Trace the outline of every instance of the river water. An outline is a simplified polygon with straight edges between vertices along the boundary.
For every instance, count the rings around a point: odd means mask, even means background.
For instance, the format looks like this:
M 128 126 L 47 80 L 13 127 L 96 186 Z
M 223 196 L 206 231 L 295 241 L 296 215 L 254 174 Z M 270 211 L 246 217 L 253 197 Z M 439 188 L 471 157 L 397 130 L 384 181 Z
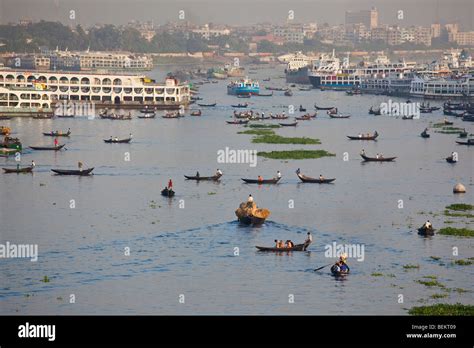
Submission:
M 447 226 L 472 226 L 472 219 L 443 217 L 444 206 L 454 203 L 472 203 L 473 154 L 471 147 L 455 145 L 456 135 L 438 134 L 432 128 L 430 140 L 418 136 L 424 128 L 443 119 L 441 111 L 423 115 L 417 120 L 404 120 L 396 117 L 367 115 L 368 107 L 388 101 L 384 96 L 349 96 L 340 92 L 294 89 L 294 97 L 285 97 L 282 92 L 275 92 L 273 97 L 241 99 L 226 95 L 226 81 L 202 86 L 199 92 L 204 102 L 218 102 L 217 108 L 202 108 L 203 117 L 120 121 L 81 118 L 44 120 L 16 119 L 0 123 L 12 128 L 25 146 L 52 143 L 42 132 L 71 129 L 73 135 L 65 140 L 66 150 L 55 153 L 24 150 L 22 165 L 34 159 L 37 165 L 34 174 L 0 174 L 0 243 L 38 244 L 39 256 L 37 263 L 26 259 L 2 259 L 0 273 L 0 314 L 316 314 L 406 314 L 409 307 L 440 302 L 474 304 L 474 267 L 452 265 L 453 260 L 472 257 L 474 244 L 470 239 L 439 235 L 429 238 L 418 237 L 415 229 L 429 218 L 436 228 Z M 316 120 L 300 122 L 297 128 L 276 129 L 283 136 L 305 136 L 321 139 L 322 145 L 287 145 L 251 144 L 252 135 L 236 134 L 245 127 L 225 124 L 234 110 L 229 105 L 248 101 L 254 110 L 274 113 L 288 110 L 288 105 L 303 106 L 313 113 L 313 104 L 337 106 L 341 112 L 352 113 L 351 119 L 331 119 L 321 110 Z M 217 163 L 217 151 L 227 148 L 266 151 L 290 149 L 325 149 L 337 156 L 310 160 L 276 160 L 260 158 L 255 168 L 247 164 Z M 328 267 L 316 272 L 312 269 L 331 263 L 335 259 L 325 257 L 325 246 L 334 243 L 364 246 L 363 262 L 349 257 L 351 274 L 343 279 L 331 277 Z M 259 228 L 243 227 L 236 222 L 234 211 L 251 193 L 258 205 L 272 210 L 268 221 Z M 309 230 L 315 239 L 308 251 L 278 254 L 257 252 L 254 245 L 272 246 L 274 239 L 303 241 Z M 96 168 L 92 177 L 59 177 L 51 174 L 50 168 L 74 168 L 78 161 Z M 271 86 L 284 86 L 283 68 L 260 68 L 251 77 L 260 79 L 272 77 Z M 260 187 L 243 183 L 240 178 L 273 177 L 278 169 L 284 175 L 280 184 Z M 297 167 L 306 175 L 337 178 L 333 185 L 302 184 L 294 173 Z M 212 175 L 218 167 L 225 173 L 220 183 L 184 181 L 184 174 Z M 363 147 L 369 155 L 399 156 L 394 163 L 362 163 L 358 153 Z M 380 134 L 378 142 L 348 141 L 346 135 L 375 131 Z M 111 136 L 126 137 L 133 132 L 132 144 L 105 144 L 102 140 Z M 160 196 L 160 191 L 172 177 L 176 194 L 171 200 Z M 415 281 L 434 275 L 445 288 L 427 287 Z M 460 181 L 467 187 L 467 194 L 453 196 L 452 187 Z M 452 166 L 443 159 L 453 151 L 459 152 L 460 162 Z M 455 123 L 474 133 L 473 125 L 452 118 Z M 150 74 L 161 79 L 169 67 L 157 69 Z M 0 158 L 1 167 L 15 165 L 14 159 Z M 432 294 L 445 294 L 441 300 L 430 299 Z M 420 265 L 415 269 L 403 269 L 406 264 Z M 49 282 L 41 281 L 47 275 Z

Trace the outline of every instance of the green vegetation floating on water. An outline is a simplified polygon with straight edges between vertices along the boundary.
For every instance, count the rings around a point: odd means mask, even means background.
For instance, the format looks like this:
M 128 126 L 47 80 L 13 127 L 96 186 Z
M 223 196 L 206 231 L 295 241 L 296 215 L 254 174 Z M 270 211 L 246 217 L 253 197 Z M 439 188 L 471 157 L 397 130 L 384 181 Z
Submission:
M 474 214 L 464 213 L 451 213 L 450 211 L 446 210 L 444 212 L 445 217 L 446 216 L 455 217 L 459 217 L 474 218 Z
M 405 269 L 419 269 L 420 267 L 420 265 L 417 265 L 407 264 L 402 267 Z
M 474 316 L 474 305 L 464 305 L 460 303 L 455 304 L 439 304 L 428 306 L 413 307 L 407 312 L 411 315 L 426 316 L 433 316 L 437 315 L 448 316 Z
M 438 280 L 429 280 L 431 281 L 423 280 L 415 280 L 415 282 L 416 282 L 423 285 L 430 287 L 437 287 L 444 288 L 445 286 L 437 281 Z
M 255 129 L 251 130 L 248 130 L 239 132 L 236 134 L 240 134 L 257 135 L 273 135 L 274 133 L 274 131 L 269 129 Z
M 208 195 L 216 195 L 216 192 L 208 192 Z
M 48 276 L 45 275 L 41 281 L 46 283 L 50 282 L 50 278 L 49 280 Z
M 430 296 L 430 298 L 435 299 L 444 298 L 448 297 L 448 294 L 434 294 Z
M 459 204 L 452 204 L 446 207 L 446 209 L 450 210 L 463 211 L 467 211 L 474 210 L 474 205 L 461 203 L 457 203 Z
M 430 256 L 430 258 L 437 261 L 441 259 L 440 257 L 432 256 Z
M 453 264 L 464 266 L 471 265 L 473 264 L 473 261 L 461 259 L 454 261 Z
M 425 276 L 422 278 L 431 279 L 437 279 L 437 276 L 429 275 L 430 276 Z
M 466 237 L 474 237 L 474 230 L 466 228 L 459 228 L 447 227 L 443 227 L 445 228 L 441 228 L 438 234 L 445 235 L 457 236 Z
M 251 124 L 247 126 L 244 127 L 255 128 L 266 128 L 270 129 L 275 128 L 281 128 L 281 126 L 280 125 L 270 124 Z
M 442 129 L 440 130 L 435 131 L 436 133 L 447 134 L 457 134 L 464 133 L 465 130 L 463 128 L 453 127 L 442 127 Z
M 288 159 L 292 159 L 296 160 L 305 159 L 314 159 L 331 156 L 337 156 L 334 154 L 330 153 L 325 150 L 294 150 L 292 151 L 282 151 L 262 152 L 258 152 L 257 155 L 263 157 L 273 159 L 281 159 L 279 160 Z
M 381 273 L 377 273 L 375 272 L 370 275 L 374 277 L 380 277 L 384 275 Z
M 251 143 L 256 143 L 279 144 L 297 144 L 301 145 L 316 144 L 321 144 L 320 140 L 311 138 L 301 137 L 284 137 L 279 135 L 273 134 L 266 134 L 253 138 Z

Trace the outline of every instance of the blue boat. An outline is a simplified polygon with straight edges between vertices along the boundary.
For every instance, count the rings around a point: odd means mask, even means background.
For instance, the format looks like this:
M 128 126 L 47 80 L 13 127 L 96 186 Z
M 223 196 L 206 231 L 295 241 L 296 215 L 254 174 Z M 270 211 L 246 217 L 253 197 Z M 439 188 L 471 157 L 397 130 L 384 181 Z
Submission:
M 258 95 L 260 90 L 259 83 L 255 81 L 248 79 L 241 79 L 243 80 L 233 81 L 227 86 L 227 93 L 230 95 Z

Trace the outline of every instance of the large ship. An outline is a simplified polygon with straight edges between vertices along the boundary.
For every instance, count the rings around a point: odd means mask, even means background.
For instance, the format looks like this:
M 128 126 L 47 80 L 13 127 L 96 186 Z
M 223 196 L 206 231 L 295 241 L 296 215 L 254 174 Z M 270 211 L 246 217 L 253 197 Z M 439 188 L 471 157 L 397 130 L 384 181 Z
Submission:
M 310 82 L 308 76 L 308 67 L 310 63 L 310 59 L 306 56 L 300 52 L 295 53 L 295 54 L 288 58 L 287 66 L 285 70 L 286 82 L 288 83 L 309 84 Z
M 254 95 L 258 95 L 260 91 L 259 83 L 256 81 L 251 80 L 251 79 L 246 78 L 236 81 L 232 81 L 227 87 L 227 93 L 231 95 L 248 95 L 252 94 Z
M 379 74 L 388 75 L 394 73 L 402 73 L 410 69 L 405 62 L 392 63 L 384 56 L 379 56 L 374 63 L 362 63 L 356 66 L 350 65 L 347 57 L 342 64 L 339 58 L 336 57 L 334 51 L 332 55 L 322 54 L 317 61 L 313 62 L 312 69 L 308 72 L 308 76 L 311 83 L 315 88 L 328 89 L 349 89 L 359 87 L 362 81 L 365 77 L 372 76 Z
M 9 108 L 5 111 L 0 108 L 0 112 L 4 111 L 21 112 L 31 108 L 51 109 L 57 103 L 70 102 L 93 102 L 97 107 L 112 106 L 123 108 L 140 108 L 144 105 L 152 105 L 158 108 L 169 109 L 180 108 L 182 105 L 186 106 L 190 101 L 190 89 L 188 84 L 181 84 L 174 78 L 167 78 L 164 83 L 158 83 L 154 80 L 144 75 L 122 74 L 104 74 L 97 72 L 92 73 L 61 71 L 55 71 L 19 70 L 4 68 L 0 70 L 0 107 Z

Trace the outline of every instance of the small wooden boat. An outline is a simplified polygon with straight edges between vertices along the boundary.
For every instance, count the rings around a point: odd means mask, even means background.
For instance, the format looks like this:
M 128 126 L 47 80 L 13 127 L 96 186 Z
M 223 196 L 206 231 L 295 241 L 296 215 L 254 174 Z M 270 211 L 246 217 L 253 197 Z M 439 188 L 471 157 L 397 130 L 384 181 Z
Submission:
M 464 128 L 464 131 L 460 133 L 459 134 L 459 138 L 467 138 L 468 134 L 468 133 Z
M 105 114 L 103 115 L 99 115 L 101 119 L 118 120 L 131 120 L 132 118 L 132 116 L 130 115 L 124 115 L 126 114 L 121 115 L 113 114 L 109 115 Z
M 130 137 L 129 138 L 123 139 L 104 139 L 103 141 L 106 143 L 131 143 L 129 142 L 133 139 Z
M 347 115 L 333 114 L 329 114 L 329 117 L 335 119 L 345 119 L 350 118 L 351 115 Z
M 380 107 L 379 109 L 375 109 L 374 111 L 373 107 L 371 107 L 368 112 L 369 114 L 376 115 L 381 115 L 381 111 Z
M 169 190 L 166 188 L 161 191 L 161 195 L 167 197 L 173 197 L 175 194 L 174 190 L 171 189 Z
M 237 104 L 232 104 L 231 106 L 235 108 L 246 108 L 248 107 L 248 103 L 240 104 L 241 103 Z
M 33 115 L 33 119 L 52 119 L 53 117 L 53 115 L 51 114 L 38 114 L 34 116 Z
M 67 114 L 65 115 L 59 114 L 57 115 L 56 116 L 56 117 L 61 118 L 74 118 L 75 116 L 76 115 Z
M 443 114 L 447 116 L 462 117 L 467 113 L 464 111 L 458 112 L 448 109 L 443 109 Z
M 246 216 L 244 217 L 239 217 L 238 219 L 240 223 L 247 225 L 260 225 L 264 223 L 266 219 L 267 218 L 262 218 L 254 216 Z
M 201 110 L 197 110 L 199 111 L 194 111 L 190 113 L 190 116 L 201 116 L 202 114 Z
M 58 175 L 68 175 L 83 176 L 87 176 L 91 174 L 91 173 L 94 169 L 94 167 L 90 168 L 81 170 L 69 170 L 55 169 L 51 169 L 51 171 L 52 171 Z
M 456 161 L 452 156 L 450 156 L 446 158 L 446 161 L 449 163 L 457 163 L 457 159 Z
M 469 122 L 474 122 L 474 115 L 465 115 L 462 117 L 462 121 Z
M 11 118 L 13 117 L 9 116 L 0 115 L 0 120 L 8 120 L 13 119 Z
M 62 136 L 65 137 L 69 137 L 71 133 L 71 131 L 69 130 L 66 132 L 52 132 L 44 133 L 43 131 L 43 135 L 46 136 L 58 137 Z
M 156 110 L 155 108 L 150 108 L 146 107 L 140 110 L 140 112 L 144 114 L 154 114 Z
M 373 135 L 369 136 L 365 135 L 360 136 L 346 136 L 351 140 L 376 140 L 379 134 L 376 131 Z
M 419 235 L 428 236 L 432 236 L 436 230 L 431 227 L 429 229 L 423 226 L 423 227 L 418 228 L 418 233 Z
M 214 107 L 218 104 L 216 103 L 209 103 L 211 104 L 203 103 L 197 103 L 198 106 L 203 107 Z
M 303 182 L 308 183 L 328 184 L 336 180 L 335 178 L 324 179 L 316 178 L 309 177 L 299 173 L 297 173 L 298 178 Z
M 312 89 L 312 87 L 299 87 L 298 89 L 301 91 L 311 91 Z
M 419 135 L 423 138 L 430 138 L 430 134 L 429 134 L 425 131 L 424 131 Z
M 262 81 L 267 82 L 271 81 L 271 78 L 266 78 L 262 79 Z
M 280 126 L 287 127 L 293 127 L 297 126 L 298 122 L 294 122 L 292 123 L 279 123 Z
M 331 110 L 335 108 L 334 106 L 329 107 L 325 107 L 317 106 L 315 103 L 314 107 L 318 110 Z
M 273 119 L 282 120 L 290 118 L 288 117 L 290 116 L 283 115 L 279 115 L 275 116 L 271 115 L 271 118 Z
M 453 122 L 445 120 L 443 121 L 444 125 L 453 125 Z
M 277 178 L 261 180 L 255 179 L 246 179 L 242 178 L 243 181 L 248 184 L 277 184 L 281 178 Z
M 457 144 L 461 145 L 465 145 L 470 146 L 474 145 L 474 139 L 467 139 L 469 140 L 465 142 L 461 141 L 456 141 Z
M 378 157 L 380 158 L 373 157 L 369 157 L 365 155 L 361 154 L 359 155 L 365 160 L 363 161 L 370 162 L 389 162 L 394 160 L 398 157 Z
M 5 173 L 31 173 L 33 170 L 33 166 L 27 166 L 29 167 L 17 168 L 1 168 L 3 169 Z
M 284 93 L 285 96 L 289 96 L 289 97 L 293 96 L 293 92 L 290 90 L 286 90 Z
M 256 248 L 260 251 L 280 252 L 299 251 L 306 251 L 307 247 L 311 244 L 309 243 L 304 243 L 302 244 L 296 244 L 292 247 L 282 247 L 284 248 L 268 247 L 256 246 Z
M 256 94 L 256 96 L 263 97 L 271 97 L 273 96 L 273 92 L 269 93 L 262 93 Z
M 337 265 L 333 265 L 330 270 L 331 270 L 332 275 L 336 277 L 341 277 L 346 275 L 349 274 L 350 270 L 348 266 L 346 271 L 341 271 Z
M 66 144 L 60 144 L 62 145 L 52 146 L 29 146 L 31 149 L 36 150 L 43 150 L 58 151 L 62 149 L 65 145 Z
M 234 121 L 226 121 L 228 125 L 229 124 L 235 124 L 233 125 L 237 124 L 236 125 L 242 124 L 246 124 L 250 121 L 248 120 L 238 120 Z
M 414 119 L 414 115 L 410 115 L 412 116 L 403 116 L 402 119 L 405 120 L 413 120 Z
M 237 98 L 242 99 L 242 98 L 246 99 L 251 98 L 251 94 L 249 93 L 250 94 L 245 94 L 237 95 Z
M 308 115 L 308 117 L 306 114 L 305 116 L 297 117 L 294 118 L 297 120 L 312 120 L 312 117 Z
M 138 115 L 137 117 L 141 119 L 152 119 L 156 117 L 156 114 L 154 113 L 147 113 L 143 115 Z
M 222 175 L 218 174 L 218 175 L 204 177 L 200 176 L 190 176 L 184 175 L 186 179 L 190 180 L 203 181 L 216 181 L 220 179 Z

